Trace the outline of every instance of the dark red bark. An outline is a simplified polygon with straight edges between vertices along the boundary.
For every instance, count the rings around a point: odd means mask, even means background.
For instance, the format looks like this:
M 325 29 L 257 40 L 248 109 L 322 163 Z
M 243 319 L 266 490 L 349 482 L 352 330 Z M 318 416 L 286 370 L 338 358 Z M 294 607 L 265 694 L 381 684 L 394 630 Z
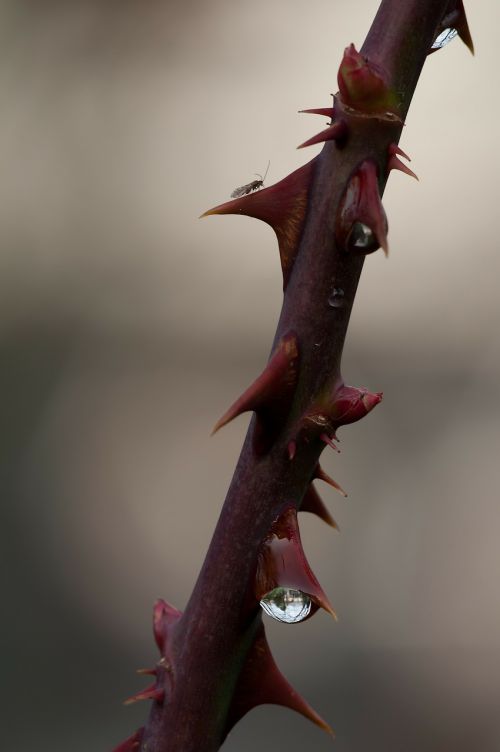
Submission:
M 344 386 L 340 371 L 342 350 L 365 253 L 386 245 L 386 223 L 380 199 L 390 169 L 396 168 L 397 144 L 419 74 L 444 15 L 459 5 L 448 0 L 383 0 L 360 54 L 348 47 L 339 74 L 340 96 L 335 99 L 334 109 L 319 107 L 309 112 L 328 112 L 339 126 L 329 131 L 321 155 L 276 185 L 230 202 L 207 213 L 246 213 L 270 223 L 278 235 L 286 291 L 268 369 L 220 421 L 220 425 L 244 409 L 256 409 L 207 556 L 184 614 L 167 622 L 155 686 L 164 691 L 164 701 L 158 694 L 143 733 L 140 750 L 150 752 L 212 752 L 218 749 L 230 727 L 246 708 L 260 701 L 287 702 L 282 677 L 269 680 L 275 669 L 268 655 L 254 583 L 260 553 L 284 507 L 299 509 L 314 477 L 322 477 L 317 468 L 321 452 L 340 426 L 361 418 L 380 400 L 380 395 Z M 356 219 L 373 232 L 373 245 L 360 251 L 352 233 Z M 268 685 L 256 688 L 255 660 L 265 659 Z M 295 350 L 289 364 L 279 348 L 293 340 Z M 261 440 L 262 424 L 271 441 L 260 452 Z

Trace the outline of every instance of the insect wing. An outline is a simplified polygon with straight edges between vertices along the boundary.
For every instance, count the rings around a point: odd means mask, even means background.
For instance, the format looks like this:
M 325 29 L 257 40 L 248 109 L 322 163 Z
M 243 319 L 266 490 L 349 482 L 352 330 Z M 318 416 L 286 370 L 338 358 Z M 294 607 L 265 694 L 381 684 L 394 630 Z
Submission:
M 245 185 L 243 185 L 239 188 L 235 188 L 231 194 L 231 198 L 238 198 L 241 196 L 246 196 L 247 193 L 250 193 L 255 190 L 255 186 L 256 180 L 252 180 L 252 182 Z
M 236 189 L 232 192 L 231 197 L 236 198 L 250 193 L 259 189 L 263 187 L 263 180 L 255 180 L 251 182 Z
M 254 180 L 252 182 L 237 188 L 231 193 L 231 197 L 233 198 L 237 198 L 247 194 L 251 192 L 253 189 Z

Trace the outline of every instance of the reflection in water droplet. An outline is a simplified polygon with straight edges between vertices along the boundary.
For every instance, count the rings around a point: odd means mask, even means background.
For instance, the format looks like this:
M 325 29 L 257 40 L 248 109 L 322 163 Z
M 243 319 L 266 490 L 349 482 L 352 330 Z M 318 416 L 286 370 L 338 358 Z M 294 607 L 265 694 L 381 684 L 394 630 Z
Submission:
M 456 29 L 452 28 L 446 28 L 440 33 L 432 44 L 431 49 L 435 50 L 440 49 L 444 47 L 456 37 L 458 33 Z
M 333 288 L 333 291 L 331 295 L 328 300 L 329 305 L 332 307 L 338 308 L 343 305 L 344 294 L 344 290 L 341 288 Z
M 378 243 L 374 233 L 373 232 L 370 227 L 361 222 L 355 222 L 349 236 L 349 246 L 353 249 L 366 252 L 378 248 Z
M 286 623 L 297 623 L 303 621 L 310 613 L 312 604 L 309 596 L 301 591 L 295 589 L 282 587 L 278 587 L 268 593 L 261 599 L 260 604 L 263 610 L 270 616 L 276 620 Z

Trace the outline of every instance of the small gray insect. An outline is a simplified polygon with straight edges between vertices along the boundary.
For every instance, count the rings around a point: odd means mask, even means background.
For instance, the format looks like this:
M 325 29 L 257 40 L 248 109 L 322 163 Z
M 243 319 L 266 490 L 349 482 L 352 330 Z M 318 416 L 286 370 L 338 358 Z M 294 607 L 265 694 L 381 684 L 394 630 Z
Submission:
M 270 164 L 269 160 L 264 176 L 257 173 L 255 174 L 261 179 L 252 181 L 249 183 L 235 189 L 231 194 L 231 198 L 237 198 L 243 196 L 261 188 L 264 187 L 264 181 L 267 175 Z

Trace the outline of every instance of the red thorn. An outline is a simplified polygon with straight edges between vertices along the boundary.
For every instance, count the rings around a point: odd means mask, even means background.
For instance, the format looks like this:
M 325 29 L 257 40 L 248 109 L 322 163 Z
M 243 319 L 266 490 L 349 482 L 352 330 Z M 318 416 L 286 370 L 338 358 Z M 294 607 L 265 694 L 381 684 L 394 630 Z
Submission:
M 365 253 L 371 253 L 381 246 L 387 256 L 388 253 L 387 230 L 387 219 L 381 202 L 378 183 L 377 167 L 373 161 L 367 160 L 361 164 L 350 178 L 340 203 L 336 224 L 336 240 L 340 246 L 349 251 Z M 358 242 L 353 234 L 358 224 L 364 225 L 373 235 L 373 243 L 369 239 L 364 243 Z
M 418 176 L 407 166 L 399 160 L 397 156 L 393 155 L 389 158 L 387 167 L 388 171 L 393 170 L 398 170 L 414 178 L 418 181 Z
M 299 113 L 304 114 L 317 114 L 323 116 L 329 117 L 329 118 L 333 119 L 335 113 L 333 107 L 328 107 L 324 108 L 316 108 L 300 110 Z
M 220 214 L 236 214 L 250 216 L 264 221 L 274 229 L 278 240 L 280 257 L 284 281 L 284 287 L 286 287 L 295 259 L 305 219 L 309 189 L 317 157 L 315 158 L 274 185 L 227 202 L 213 208 L 201 215 L 202 217 Z
M 143 737 L 144 731 L 144 727 L 142 727 L 126 740 L 115 748 L 112 752 L 136 752 L 140 746 Z
M 394 155 L 398 155 L 401 156 L 409 161 L 411 161 L 411 159 L 397 144 L 393 143 L 391 143 L 388 148 L 388 151 L 390 156 Z
M 248 712 L 253 708 L 263 704 L 273 704 L 283 706 L 301 714 L 320 728 L 333 736 L 333 730 L 293 688 L 279 670 L 273 658 L 265 636 L 264 627 L 260 625 L 239 677 L 228 716 L 226 734 Z
M 299 353 L 297 339 L 295 333 L 289 333 L 281 339 L 263 372 L 251 385 L 231 406 L 215 425 L 212 434 L 216 433 L 219 429 L 241 414 L 248 411 L 255 411 L 263 421 L 268 434 L 273 434 L 280 428 L 283 414 L 287 412 L 297 382 L 298 372 Z
M 329 485 L 339 492 L 342 496 L 347 497 L 347 494 L 344 490 L 332 477 L 328 475 L 318 463 L 315 469 L 314 478 L 321 480 Z
M 464 7 L 462 0 L 451 0 L 446 13 L 441 22 L 436 33 L 436 37 L 446 29 L 455 29 L 463 43 L 467 46 L 473 56 L 474 54 L 474 46 L 469 27 Z M 436 52 L 439 48 L 430 49 L 429 54 Z
M 327 434 L 323 433 L 320 436 L 320 438 L 323 442 L 329 446 L 335 451 L 340 454 L 340 451 L 329 436 Z
M 259 551 L 257 570 L 255 578 L 255 595 L 258 601 L 277 587 L 289 588 L 299 590 L 308 595 L 315 606 L 324 609 L 337 621 L 336 615 L 324 592 L 309 565 L 302 547 L 297 518 L 297 509 L 290 504 L 282 513 L 273 524 Z M 315 609 L 310 612 L 311 617 Z
M 165 694 L 164 689 L 158 688 L 156 684 L 154 684 L 140 692 L 137 693 L 124 701 L 124 705 L 128 705 L 133 704 L 139 701 L 148 700 L 153 700 L 161 703 L 164 699 Z
M 343 121 L 337 121 L 324 130 L 309 139 L 297 147 L 299 149 L 316 144 L 332 140 L 341 140 L 347 135 L 348 129 L 346 123 Z
M 339 531 L 339 526 L 331 515 L 312 483 L 311 483 L 305 493 L 300 509 L 300 511 L 312 513 L 316 515 L 333 528 Z
M 183 614 L 179 611 L 162 599 L 158 599 L 154 604 L 153 613 L 153 631 L 156 642 L 162 656 L 166 651 L 169 634 L 175 623 Z
M 293 440 L 288 443 L 288 448 L 287 446 L 289 460 L 291 461 L 295 458 L 296 454 L 297 445 L 295 441 Z
M 145 668 L 141 668 L 136 670 L 136 673 L 140 675 L 145 675 L 156 676 L 157 672 L 156 668 L 150 668 L 152 669 Z
M 457 0 L 455 11 L 457 15 L 454 25 L 462 42 L 468 47 L 472 55 L 474 55 L 474 46 L 462 0 Z

